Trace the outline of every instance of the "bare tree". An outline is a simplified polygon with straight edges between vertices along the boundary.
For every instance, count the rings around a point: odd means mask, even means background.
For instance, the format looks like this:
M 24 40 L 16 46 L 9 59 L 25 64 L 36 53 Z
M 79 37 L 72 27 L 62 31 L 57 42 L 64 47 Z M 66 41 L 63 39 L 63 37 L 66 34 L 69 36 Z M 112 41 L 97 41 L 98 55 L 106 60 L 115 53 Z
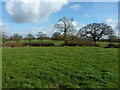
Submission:
M 31 41 L 34 37 L 32 34 L 27 34 L 26 38 L 29 40 L 30 43 Z
M 85 38 L 92 39 L 95 44 L 97 40 L 98 40 L 103 36 L 108 36 L 113 34 L 113 30 L 112 27 L 107 25 L 108 24 L 100 23 L 91 23 L 93 24 L 89 24 L 81 28 L 79 32 L 78 33 L 80 36 Z
M 44 37 L 48 36 L 46 34 L 42 32 L 38 32 L 37 37 L 38 38 L 42 41 Z
M 61 18 L 58 22 L 58 24 L 55 24 L 54 27 L 56 29 L 62 32 L 63 32 L 64 38 L 65 43 L 67 43 L 67 35 L 70 30 L 73 30 L 74 26 L 73 23 L 74 19 L 73 18 L 69 19 L 65 17 Z
M 22 38 L 23 37 L 18 34 L 16 32 L 13 36 L 13 39 L 17 42 L 19 42 Z
M 8 36 L 4 33 L 6 32 L 2 32 L 2 41 L 4 44 L 6 40 L 7 42 Z

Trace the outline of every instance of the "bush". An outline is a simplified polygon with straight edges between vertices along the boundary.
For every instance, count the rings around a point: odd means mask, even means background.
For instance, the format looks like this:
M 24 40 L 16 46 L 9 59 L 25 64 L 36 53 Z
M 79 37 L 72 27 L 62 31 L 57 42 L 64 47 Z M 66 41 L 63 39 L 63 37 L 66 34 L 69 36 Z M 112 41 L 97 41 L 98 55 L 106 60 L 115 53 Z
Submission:
M 93 41 L 86 39 L 81 39 L 78 38 L 74 39 L 68 40 L 68 43 L 93 43 Z
M 23 44 L 19 42 L 9 42 L 2 45 L 4 47 L 23 47 Z
M 99 47 L 101 45 L 93 43 L 93 41 L 85 39 L 81 39 L 75 38 L 76 39 L 72 39 L 67 42 L 69 43 L 64 43 L 60 46 L 94 46 Z
M 120 44 L 109 44 L 104 48 L 120 48 Z
M 24 42 L 24 46 L 56 46 L 52 43 L 46 43 L 34 42 L 29 42 L 31 43 L 26 42 L 25 44 Z
M 92 46 L 99 47 L 99 45 L 98 44 L 90 43 L 64 43 L 60 46 Z
M 103 39 L 98 41 L 105 42 L 109 42 L 120 43 L 120 39 L 113 39 L 111 40 L 107 39 Z

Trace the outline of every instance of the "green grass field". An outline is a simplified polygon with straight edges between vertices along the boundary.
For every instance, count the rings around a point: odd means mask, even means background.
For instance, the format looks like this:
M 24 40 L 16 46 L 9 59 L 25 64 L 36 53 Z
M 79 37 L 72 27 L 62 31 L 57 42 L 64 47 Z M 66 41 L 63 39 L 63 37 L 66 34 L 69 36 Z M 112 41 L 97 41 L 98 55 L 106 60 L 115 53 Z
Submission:
M 3 57 L 2 55 L 3 60 L 2 61 L 3 65 L 2 69 L 3 69 L 2 77 L 3 81 L 2 82 L 3 88 L 115 88 L 119 85 L 117 85 L 118 81 L 118 49 L 112 48 L 89 47 L 88 47 L 21 47 L 17 48 L 3 48 Z

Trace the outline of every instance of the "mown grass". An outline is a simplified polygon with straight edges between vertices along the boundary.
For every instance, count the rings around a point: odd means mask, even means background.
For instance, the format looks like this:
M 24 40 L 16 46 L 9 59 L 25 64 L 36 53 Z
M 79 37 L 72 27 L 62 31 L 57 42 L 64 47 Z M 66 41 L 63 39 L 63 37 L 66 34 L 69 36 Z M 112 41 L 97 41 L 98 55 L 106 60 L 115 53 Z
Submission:
M 118 49 L 112 48 L 108 48 L 88 47 L 21 47 L 17 48 L 3 48 L 3 57 L 2 63 L 3 61 L 3 68 L 2 66 L 3 71 L 2 76 L 3 81 L 2 82 L 3 88 L 115 88 L 119 85 L 117 85 L 118 81 Z

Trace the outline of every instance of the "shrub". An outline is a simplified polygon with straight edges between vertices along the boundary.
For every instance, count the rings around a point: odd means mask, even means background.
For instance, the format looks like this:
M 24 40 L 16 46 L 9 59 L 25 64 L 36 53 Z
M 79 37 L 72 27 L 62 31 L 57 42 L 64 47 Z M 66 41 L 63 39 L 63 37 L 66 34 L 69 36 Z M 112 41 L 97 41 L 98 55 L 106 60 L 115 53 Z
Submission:
M 103 39 L 98 41 L 105 42 L 109 42 L 120 43 L 120 39 L 113 39 L 111 40 L 107 39 Z
M 26 42 L 25 41 L 24 46 L 40 46 L 40 43 L 34 42 Z
M 78 38 L 74 39 L 72 41 L 72 39 L 67 42 L 69 43 L 64 43 L 60 46 L 94 46 L 99 47 L 101 45 L 93 43 L 93 41 L 85 39 L 79 39 Z
M 98 44 L 90 43 L 64 43 L 60 46 L 94 46 L 99 47 L 99 45 Z
M 18 42 L 10 42 L 6 43 L 2 46 L 5 47 L 22 47 L 24 45 L 22 43 Z
M 104 48 L 120 48 L 120 44 L 109 44 Z
M 24 45 L 27 46 L 56 46 L 52 43 L 46 43 L 34 42 L 29 42 L 31 43 L 25 42 Z
M 56 46 L 52 43 L 42 43 L 41 46 Z
M 68 39 L 68 43 L 93 43 L 93 41 L 86 39 L 79 39 L 78 38 L 69 40 Z

